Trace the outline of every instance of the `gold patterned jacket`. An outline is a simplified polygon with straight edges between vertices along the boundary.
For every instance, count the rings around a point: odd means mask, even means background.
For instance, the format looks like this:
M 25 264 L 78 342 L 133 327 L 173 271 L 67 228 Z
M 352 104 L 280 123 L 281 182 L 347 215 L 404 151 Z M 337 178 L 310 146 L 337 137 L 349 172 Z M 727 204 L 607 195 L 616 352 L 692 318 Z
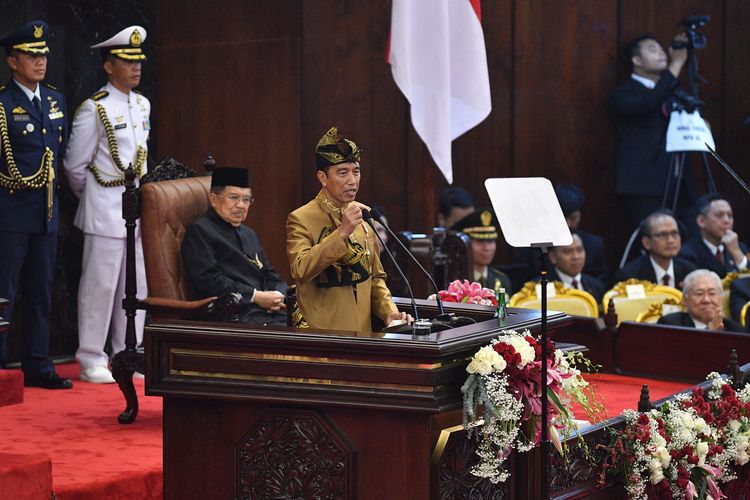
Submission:
M 317 328 L 367 332 L 371 331 L 371 313 L 384 320 L 389 314 L 398 310 L 385 283 L 386 275 L 381 264 L 374 233 L 365 223 L 359 226 L 347 241 L 340 236 L 337 230 L 342 220 L 341 212 L 319 193 L 318 197 L 291 213 L 287 219 L 287 254 L 293 278 L 297 286 L 297 302 L 303 317 L 312 328 Z M 350 255 L 354 246 L 364 252 L 362 264 L 370 272 L 368 277 L 356 283 L 333 286 L 326 282 L 325 276 L 330 274 L 333 268 L 340 272 L 339 263 L 346 262 Z

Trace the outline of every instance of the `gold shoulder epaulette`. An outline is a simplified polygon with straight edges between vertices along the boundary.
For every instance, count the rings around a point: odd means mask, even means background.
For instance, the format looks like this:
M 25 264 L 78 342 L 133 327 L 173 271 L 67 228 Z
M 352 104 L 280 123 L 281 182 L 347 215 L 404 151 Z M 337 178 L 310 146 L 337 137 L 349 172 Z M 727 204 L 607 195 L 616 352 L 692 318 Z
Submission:
M 8 86 L 5 84 L 0 84 L 0 91 L 6 90 L 4 89 Z
M 60 90 L 56 87 L 48 83 L 44 82 L 42 84 L 46 87 L 51 89 L 54 90 L 58 91 Z
M 103 98 L 109 95 L 108 91 L 103 90 L 98 92 L 91 96 L 91 99 L 95 101 L 101 100 Z

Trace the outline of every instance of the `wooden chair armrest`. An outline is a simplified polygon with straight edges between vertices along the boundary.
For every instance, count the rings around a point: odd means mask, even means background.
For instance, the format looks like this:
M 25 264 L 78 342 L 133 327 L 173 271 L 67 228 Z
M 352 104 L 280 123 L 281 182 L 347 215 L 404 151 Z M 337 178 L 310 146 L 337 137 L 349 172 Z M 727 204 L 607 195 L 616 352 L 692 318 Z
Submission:
M 204 317 L 215 309 L 215 303 L 219 298 L 215 296 L 198 300 L 186 301 L 160 297 L 149 297 L 140 302 L 139 307 L 148 311 L 155 317 L 178 319 L 199 319 Z

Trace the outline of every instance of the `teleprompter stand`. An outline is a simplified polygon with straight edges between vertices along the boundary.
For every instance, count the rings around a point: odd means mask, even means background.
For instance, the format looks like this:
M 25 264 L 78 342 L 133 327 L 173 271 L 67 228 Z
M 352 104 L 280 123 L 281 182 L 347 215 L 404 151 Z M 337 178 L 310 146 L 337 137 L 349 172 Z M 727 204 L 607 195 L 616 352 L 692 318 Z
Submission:
M 554 246 L 566 246 L 572 244 L 572 237 L 551 183 L 547 178 L 495 178 L 484 181 L 506 243 L 517 248 L 540 248 L 541 290 L 541 329 L 542 359 L 545 364 L 548 354 L 547 301 L 548 266 L 548 250 Z M 548 399 L 545 392 L 541 399 L 541 448 L 540 459 L 542 500 L 549 499 L 549 457 L 550 443 L 548 433 Z M 541 387 L 546 391 L 547 383 L 547 369 L 542 369 Z

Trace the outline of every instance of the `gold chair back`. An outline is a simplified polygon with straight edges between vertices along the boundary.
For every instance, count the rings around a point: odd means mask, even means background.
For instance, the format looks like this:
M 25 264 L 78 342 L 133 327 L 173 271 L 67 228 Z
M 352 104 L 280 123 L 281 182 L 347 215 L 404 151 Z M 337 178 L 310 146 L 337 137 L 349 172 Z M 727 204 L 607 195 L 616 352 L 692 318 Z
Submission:
M 750 272 L 746 271 L 741 272 L 729 272 L 722 280 L 722 286 L 723 290 L 722 299 L 722 308 L 724 317 L 731 317 L 731 313 L 729 305 L 730 293 L 730 284 L 735 280 L 739 278 L 750 277 Z
M 667 299 L 673 299 L 678 303 L 682 303 L 682 292 L 676 288 L 655 284 L 648 281 L 632 278 L 615 284 L 604 296 L 603 303 L 605 312 L 609 312 L 609 306 L 610 300 L 614 301 L 615 310 L 617 314 L 618 324 L 623 321 L 636 321 L 639 314 L 648 310 L 651 305 L 656 302 L 662 303 Z M 628 297 L 627 290 L 627 285 L 642 285 L 646 296 L 640 297 Z
M 679 302 L 672 298 L 668 298 L 663 301 L 653 302 L 646 310 L 639 313 L 635 320 L 636 322 L 651 323 L 657 323 L 660 318 L 664 315 L 664 306 L 667 305 L 677 306 L 681 311 L 683 308 Z
M 597 303 L 593 296 L 587 292 L 581 290 L 566 288 L 562 282 L 554 281 L 555 295 L 548 297 L 548 309 L 563 312 L 569 315 L 591 317 L 595 318 L 599 316 L 599 308 Z M 537 282 L 531 281 L 526 283 L 522 289 L 511 297 L 509 304 L 510 307 L 514 307 L 532 309 L 541 309 L 541 304 L 536 294 L 536 290 Z

